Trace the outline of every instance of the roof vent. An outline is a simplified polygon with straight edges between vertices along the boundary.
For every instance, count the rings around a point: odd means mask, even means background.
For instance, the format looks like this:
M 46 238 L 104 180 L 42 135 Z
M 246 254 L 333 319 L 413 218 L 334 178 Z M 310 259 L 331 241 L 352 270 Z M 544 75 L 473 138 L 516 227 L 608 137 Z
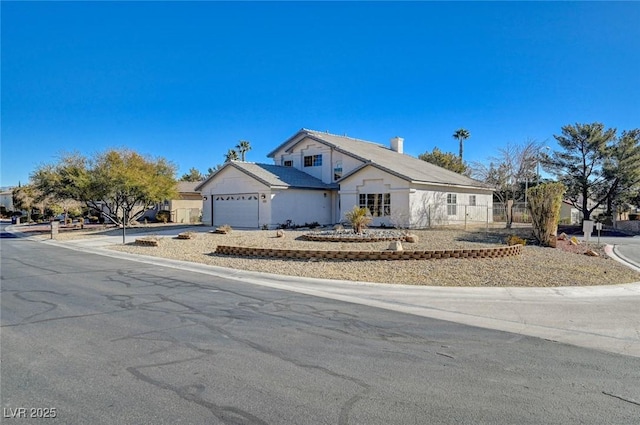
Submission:
M 399 153 L 403 153 L 403 145 L 404 139 L 396 136 L 396 137 L 390 139 L 390 144 L 391 150 L 392 150 Z

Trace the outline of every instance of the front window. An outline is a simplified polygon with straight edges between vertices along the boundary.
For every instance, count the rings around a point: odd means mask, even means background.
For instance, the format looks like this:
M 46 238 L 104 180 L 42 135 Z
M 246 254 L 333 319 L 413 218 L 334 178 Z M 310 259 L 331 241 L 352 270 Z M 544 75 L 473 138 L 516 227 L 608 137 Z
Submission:
M 313 155 L 311 156 L 305 156 L 304 159 L 304 167 L 321 166 L 322 164 L 322 155 Z
M 447 214 L 450 216 L 454 215 L 453 216 L 457 215 L 457 195 L 455 194 L 448 194 L 447 197 Z
M 469 198 L 469 205 L 472 206 L 476 206 L 476 195 L 470 195 Z
M 291 160 L 285 160 L 283 165 L 287 167 L 292 167 L 293 165 L 293 161 Z
M 341 161 L 337 161 L 334 167 L 334 181 L 335 181 L 339 180 L 342 176 L 343 169 L 342 168 L 342 163 Z
M 367 208 L 373 217 L 390 216 L 390 196 L 389 192 L 384 194 L 359 194 L 359 207 L 363 208 Z

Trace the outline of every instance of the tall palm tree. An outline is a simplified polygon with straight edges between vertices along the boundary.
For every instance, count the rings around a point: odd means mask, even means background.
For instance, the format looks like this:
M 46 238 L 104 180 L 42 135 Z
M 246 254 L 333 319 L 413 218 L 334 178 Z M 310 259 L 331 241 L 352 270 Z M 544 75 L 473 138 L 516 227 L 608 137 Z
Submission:
M 463 142 L 470 137 L 470 135 L 469 131 L 463 128 L 460 128 L 453 134 L 453 138 L 458 140 L 459 142 L 459 157 L 461 162 L 462 162 L 463 154 Z
M 236 161 L 239 159 L 238 154 L 235 150 L 231 149 L 229 149 L 227 153 L 223 156 L 225 156 L 225 162 Z
M 241 161 L 245 162 L 245 153 L 250 150 L 251 150 L 251 146 L 249 141 L 244 140 L 240 140 L 238 144 L 236 146 L 236 150 L 240 153 L 241 159 Z

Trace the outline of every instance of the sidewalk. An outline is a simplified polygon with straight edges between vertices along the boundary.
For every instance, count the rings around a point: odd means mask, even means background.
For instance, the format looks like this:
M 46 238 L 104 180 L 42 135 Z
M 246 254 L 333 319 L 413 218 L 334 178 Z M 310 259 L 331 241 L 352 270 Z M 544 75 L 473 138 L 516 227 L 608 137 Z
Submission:
M 41 242 L 58 246 L 156 265 L 176 268 L 273 288 L 375 307 L 474 326 L 498 330 L 626 355 L 640 357 L 640 283 L 592 287 L 516 288 L 490 288 L 402 286 L 387 284 L 302 278 L 230 269 L 180 261 L 122 253 L 107 249 L 111 245 L 122 243 L 122 236 L 107 236 L 100 238 L 72 240 L 63 242 L 47 240 Z M 170 229 L 156 234 L 164 236 L 176 236 L 179 231 Z M 126 241 L 131 243 L 138 235 L 131 235 Z M 203 227 L 196 231 L 208 231 Z

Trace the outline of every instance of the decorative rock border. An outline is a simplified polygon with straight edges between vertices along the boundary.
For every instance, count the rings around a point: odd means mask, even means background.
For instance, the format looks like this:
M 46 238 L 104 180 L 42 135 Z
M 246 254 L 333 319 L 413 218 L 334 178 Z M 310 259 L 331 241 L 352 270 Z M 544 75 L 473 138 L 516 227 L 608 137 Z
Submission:
M 135 240 L 135 244 L 137 245 L 146 246 L 159 246 L 159 241 L 157 238 L 147 237 L 142 237 L 144 238 L 139 238 Z
M 247 257 L 263 257 L 297 259 L 338 260 L 358 260 L 362 261 L 379 260 L 417 260 L 459 258 L 500 258 L 521 255 L 523 245 L 502 246 L 493 248 L 460 249 L 444 250 L 406 251 L 348 251 L 326 250 L 295 250 L 264 248 L 258 248 L 218 245 L 214 254 Z

